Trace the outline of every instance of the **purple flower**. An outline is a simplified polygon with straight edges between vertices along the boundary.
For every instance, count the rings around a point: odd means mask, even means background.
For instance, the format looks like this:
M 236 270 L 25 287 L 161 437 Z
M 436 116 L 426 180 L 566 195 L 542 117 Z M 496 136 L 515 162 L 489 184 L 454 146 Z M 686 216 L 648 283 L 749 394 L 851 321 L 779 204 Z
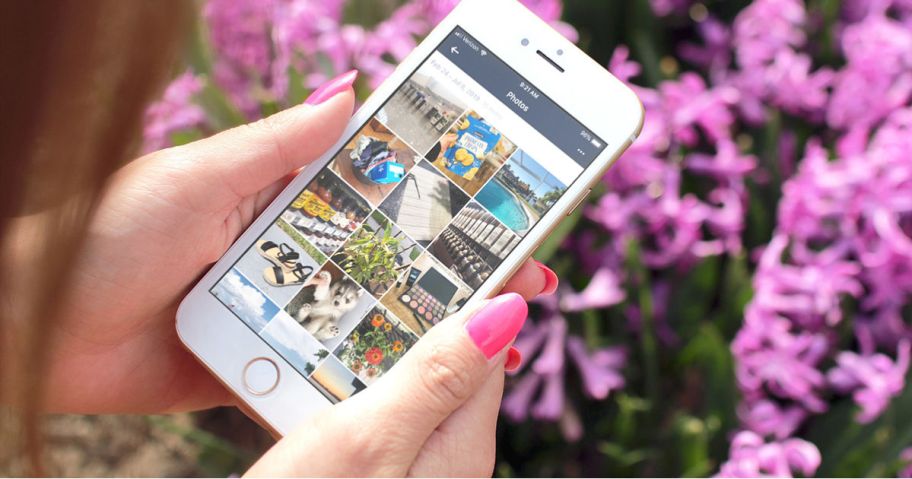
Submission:
M 572 26 L 560 21 L 563 9 L 563 2 L 560 0 L 520 0 L 524 5 L 541 18 L 550 24 L 562 34 L 569 39 L 573 41 L 577 41 L 577 32 Z M 459 0 L 418 0 L 416 3 L 430 21 L 435 24 L 444 18 L 457 4 Z
M 907 478 L 912 477 L 912 448 L 905 448 L 900 454 L 900 460 L 905 464 L 898 474 L 898 477 Z
M 171 135 L 178 132 L 185 131 L 204 126 L 206 122 L 206 116 L 204 110 L 198 105 L 193 103 L 195 95 L 203 89 L 204 84 L 202 79 L 190 72 L 186 72 L 178 77 L 167 87 L 161 100 L 149 106 L 145 113 L 144 140 L 143 151 L 149 152 L 161 149 L 171 145 Z
M 618 304 L 626 297 L 625 292 L 620 287 L 620 281 L 618 276 L 610 267 L 602 267 L 593 275 L 588 286 L 580 293 L 567 292 L 560 295 L 561 309 L 568 312 L 576 312 L 588 309 L 602 308 Z
M 759 477 L 763 476 L 786 477 L 793 477 L 795 471 L 805 476 L 812 476 L 821 463 L 820 453 L 814 445 L 806 441 L 798 439 L 790 439 L 779 442 L 765 442 L 761 436 L 749 431 L 742 431 L 735 435 L 732 442 L 729 460 L 721 466 L 717 477 Z
M 853 392 L 853 399 L 862 408 L 858 418 L 860 422 L 867 423 L 879 417 L 889 404 L 890 400 L 901 392 L 905 385 L 904 379 L 909 367 L 911 343 L 907 339 L 899 343 L 896 362 L 881 353 L 864 356 L 848 351 L 840 353 L 836 358 L 837 366 L 828 372 L 827 379 L 836 390 L 842 393 Z
M 736 58 L 741 68 L 747 70 L 753 67 L 761 67 L 771 63 L 782 50 L 804 46 L 806 35 L 802 28 L 806 19 L 806 13 L 802 2 L 798 0 L 755 0 L 736 17 L 733 27 Z
M 738 409 L 738 416 L 748 429 L 764 436 L 772 436 L 779 440 L 791 437 L 808 415 L 805 409 L 796 405 L 782 407 L 772 400 L 760 399 L 749 403 L 742 404 Z
M 599 350 L 590 356 L 583 340 L 577 337 L 572 337 L 567 340 L 566 348 L 580 372 L 586 393 L 592 398 L 601 400 L 607 398 L 611 391 L 622 388 L 625 383 L 623 376 L 618 371 L 626 362 L 626 351 L 622 348 L 607 348 Z
M 566 439 L 573 442 L 581 437 L 583 427 L 573 406 L 568 402 L 564 379 L 567 372 L 567 355 L 578 371 L 582 380 L 585 393 L 591 398 L 599 400 L 607 398 L 612 391 L 622 388 L 626 382 L 620 372 L 626 362 L 626 354 L 622 348 L 610 347 L 589 351 L 581 338 L 567 333 L 568 324 L 558 307 L 558 302 L 554 296 L 536 301 L 542 308 L 541 320 L 528 320 L 514 344 L 530 366 L 519 372 L 518 378 L 505 397 L 502 406 L 503 413 L 513 421 L 523 421 L 530 417 L 551 422 L 559 422 Z
M 846 67 L 836 75 L 833 88 L 833 99 L 827 110 L 827 122 L 831 127 L 840 129 L 869 128 L 898 108 L 908 103 L 912 92 L 912 31 L 906 26 L 881 14 L 871 14 L 860 23 L 849 25 L 843 33 L 841 43 L 847 62 Z
M 708 71 L 712 79 L 717 80 L 722 77 L 729 66 L 732 54 L 731 43 L 732 32 L 730 27 L 715 17 L 709 17 L 697 25 L 697 31 L 703 42 L 703 46 L 687 42 L 679 48 L 679 53 L 682 58 Z

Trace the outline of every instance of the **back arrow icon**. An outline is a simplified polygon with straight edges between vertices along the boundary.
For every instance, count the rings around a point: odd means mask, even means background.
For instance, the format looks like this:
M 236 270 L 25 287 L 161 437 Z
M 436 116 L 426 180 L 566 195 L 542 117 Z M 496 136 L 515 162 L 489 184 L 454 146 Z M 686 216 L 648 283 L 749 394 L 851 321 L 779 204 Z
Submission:
M 459 52 L 458 48 L 454 46 L 454 47 L 451 48 L 451 53 L 456 54 L 457 54 L 458 56 Z

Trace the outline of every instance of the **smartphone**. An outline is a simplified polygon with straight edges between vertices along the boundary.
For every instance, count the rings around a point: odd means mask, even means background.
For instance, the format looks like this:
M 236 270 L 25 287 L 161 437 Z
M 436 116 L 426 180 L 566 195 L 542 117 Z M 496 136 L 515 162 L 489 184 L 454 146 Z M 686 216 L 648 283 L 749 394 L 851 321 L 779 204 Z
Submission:
M 463 0 L 357 111 L 338 144 L 303 171 L 278 197 L 190 292 L 177 313 L 177 331 L 185 346 L 247 405 L 245 409 L 277 434 L 285 434 L 306 417 L 362 391 L 387 372 L 430 327 L 462 308 L 495 295 L 553 228 L 582 201 L 612 162 L 633 142 L 643 126 L 643 106 L 633 92 L 565 38 L 514 0 Z

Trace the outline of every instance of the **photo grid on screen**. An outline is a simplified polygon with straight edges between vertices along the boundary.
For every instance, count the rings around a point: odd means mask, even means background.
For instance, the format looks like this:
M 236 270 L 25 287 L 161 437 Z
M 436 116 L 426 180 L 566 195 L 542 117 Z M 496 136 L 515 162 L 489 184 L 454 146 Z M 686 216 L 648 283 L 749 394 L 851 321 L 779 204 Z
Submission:
M 339 402 L 362 390 L 387 371 L 429 328 L 460 309 L 567 188 L 474 108 L 425 62 L 390 98 L 311 181 L 212 289 L 211 293 L 332 402 Z

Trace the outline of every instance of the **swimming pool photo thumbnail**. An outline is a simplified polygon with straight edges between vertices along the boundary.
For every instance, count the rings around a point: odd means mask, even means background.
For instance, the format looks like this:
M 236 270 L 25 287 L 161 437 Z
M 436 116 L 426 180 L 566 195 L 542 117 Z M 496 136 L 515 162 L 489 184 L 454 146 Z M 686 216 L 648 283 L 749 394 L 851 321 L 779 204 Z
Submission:
M 479 193 L 475 199 L 487 209 L 499 220 L 523 237 L 557 201 L 567 191 L 567 185 L 524 151 L 520 150 L 514 154 L 494 177 Z

